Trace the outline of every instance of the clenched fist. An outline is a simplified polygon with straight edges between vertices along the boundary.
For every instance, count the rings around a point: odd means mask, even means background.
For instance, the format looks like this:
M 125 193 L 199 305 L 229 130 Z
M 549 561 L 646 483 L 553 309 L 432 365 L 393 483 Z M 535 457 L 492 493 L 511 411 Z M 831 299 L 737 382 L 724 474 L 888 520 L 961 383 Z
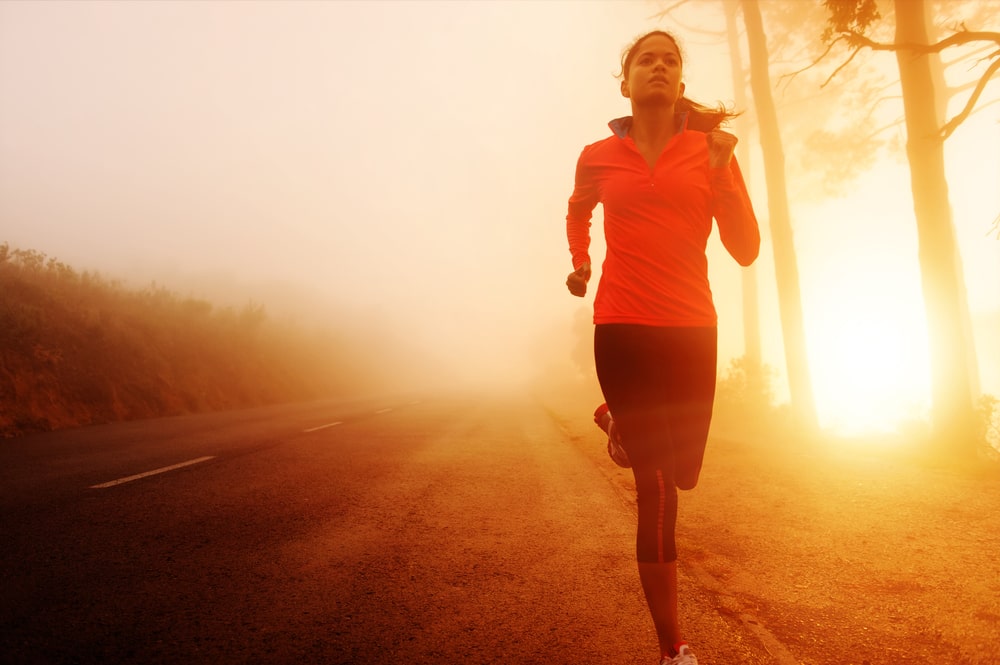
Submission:
M 587 288 L 587 283 L 591 276 L 591 268 L 589 263 L 585 263 L 567 276 L 566 284 L 571 294 L 575 296 L 581 297 L 585 296 Z
M 738 140 L 736 136 L 717 129 L 706 134 L 709 156 L 709 166 L 712 168 L 720 168 L 728 166 Z

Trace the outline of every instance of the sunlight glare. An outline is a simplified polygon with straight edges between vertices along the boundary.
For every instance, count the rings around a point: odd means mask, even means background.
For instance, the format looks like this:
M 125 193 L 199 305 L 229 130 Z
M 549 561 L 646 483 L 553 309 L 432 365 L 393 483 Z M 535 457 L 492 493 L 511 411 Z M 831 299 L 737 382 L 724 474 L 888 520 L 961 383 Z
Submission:
M 831 294 L 829 302 L 834 305 L 823 312 L 813 330 L 816 341 L 812 347 L 811 362 L 814 369 L 814 383 L 821 425 L 838 433 L 852 435 L 873 432 L 892 432 L 902 423 L 918 418 L 927 402 L 927 340 L 925 328 L 919 324 L 920 312 L 884 302 L 876 291 L 857 290 L 838 304 L 835 296 Z
M 900 165 L 884 164 L 856 183 L 849 196 L 825 200 L 802 208 L 802 219 L 810 220 L 810 234 L 797 236 L 801 249 L 811 260 L 802 264 L 805 324 L 812 385 L 820 426 L 832 433 L 849 436 L 897 432 L 902 425 L 926 418 L 930 402 L 929 349 L 917 244 L 907 170 Z

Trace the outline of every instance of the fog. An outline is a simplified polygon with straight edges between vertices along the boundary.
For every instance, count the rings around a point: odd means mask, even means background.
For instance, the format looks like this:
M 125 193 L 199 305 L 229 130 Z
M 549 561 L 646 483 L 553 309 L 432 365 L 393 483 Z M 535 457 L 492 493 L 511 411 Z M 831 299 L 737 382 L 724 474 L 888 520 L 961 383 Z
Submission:
M 561 283 L 570 267 L 563 223 L 576 157 L 584 144 L 604 135 L 609 118 L 628 113 L 612 76 L 621 46 L 645 25 L 650 5 L 613 3 L 308 2 L 304 3 L 51 3 L 5 3 L 0 9 L 0 54 L 3 238 L 17 246 L 37 249 L 77 267 L 215 297 L 221 284 L 266 303 L 270 311 L 312 297 L 317 316 L 369 316 L 390 324 L 418 348 L 437 349 L 473 374 L 496 370 L 525 372 L 524 351 L 538 331 L 582 303 L 570 299 Z
M 0 9 L 0 241 L 44 252 L 71 265 L 143 285 L 152 282 L 199 297 L 263 302 L 272 314 L 385 327 L 417 356 L 434 358 L 444 372 L 487 383 L 518 381 L 538 372 L 540 354 L 567 346 L 575 315 L 593 301 L 571 298 L 562 283 L 571 268 L 563 220 L 581 147 L 607 135 L 607 121 L 630 112 L 615 80 L 621 49 L 636 35 L 658 25 L 655 2 L 552 1 L 548 2 L 4 2 Z M 680 25 L 665 24 L 683 39 L 687 93 L 698 100 L 731 102 L 728 54 L 718 40 Z M 712 285 L 720 315 L 720 366 L 741 353 L 739 271 L 712 236 Z M 966 266 L 981 278 L 970 284 L 970 301 L 977 313 L 1000 310 L 999 278 L 990 248 L 965 254 Z M 766 230 L 760 272 L 766 360 L 781 367 L 781 353 Z M 831 256 L 829 226 L 797 229 L 805 287 L 827 284 L 815 269 Z M 720 7 L 704 2 L 689 12 L 707 27 L 725 28 Z M 916 264 L 907 264 L 899 279 L 919 294 Z M 850 224 L 857 206 L 841 201 L 832 215 Z M 923 315 L 918 305 L 898 315 L 907 327 Z M 903 182 L 901 228 L 912 229 Z M 599 224 L 595 224 L 595 257 L 602 256 Z M 901 251 L 914 253 L 912 235 L 904 239 Z M 847 248 L 853 242 L 841 232 L 836 241 Z M 764 197 L 756 206 L 763 225 Z M 965 237 L 985 243 L 973 229 Z M 927 395 L 922 383 L 912 400 Z

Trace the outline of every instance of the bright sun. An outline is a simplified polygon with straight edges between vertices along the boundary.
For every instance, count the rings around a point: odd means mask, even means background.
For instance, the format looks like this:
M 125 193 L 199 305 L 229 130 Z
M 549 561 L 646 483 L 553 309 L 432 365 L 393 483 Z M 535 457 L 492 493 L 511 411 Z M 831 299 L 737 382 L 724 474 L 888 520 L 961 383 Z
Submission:
M 849 435 L 894 431 L 902 422 L 925 419 L 930 396 L 928 342 L 913 221 L 898 212 L 906 209 L 906 199 L 892 201 L 885 191 L 906 192 L 905 188 L 887 178 L 880 183 L 870 180 L 855 191 L 849 201 L 822 209 L 822 221 L 815 229 L 811 256 L 821 257 L 803 266 L 805 323 L 811 378 L 821 427 Z M 845 238 L 859 239 L 845 247 Z
M 815 318 L 809 336 L 816 341 L 810 345 L 810 361 L 814 389 L 821 425 L 843 434 L 856 434 L 893 431 L 901 422 L 922 418 L 929 397 L 926 329 L 913 319 L 913 311 L 890 307 L 871 296 L 854 292 L 850 306 L 827 308 Z

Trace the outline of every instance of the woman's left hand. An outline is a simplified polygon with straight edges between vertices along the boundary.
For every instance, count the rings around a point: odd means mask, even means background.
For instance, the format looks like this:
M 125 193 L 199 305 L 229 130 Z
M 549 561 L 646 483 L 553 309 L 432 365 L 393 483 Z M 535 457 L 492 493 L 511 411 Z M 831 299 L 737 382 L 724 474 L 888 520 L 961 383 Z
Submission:
M 709 156 L 709 166 L 712 168 L 720 168 L 727 167 L 733 155 L 738 139 L 735 135 L 716 129 L 706 134 Z

